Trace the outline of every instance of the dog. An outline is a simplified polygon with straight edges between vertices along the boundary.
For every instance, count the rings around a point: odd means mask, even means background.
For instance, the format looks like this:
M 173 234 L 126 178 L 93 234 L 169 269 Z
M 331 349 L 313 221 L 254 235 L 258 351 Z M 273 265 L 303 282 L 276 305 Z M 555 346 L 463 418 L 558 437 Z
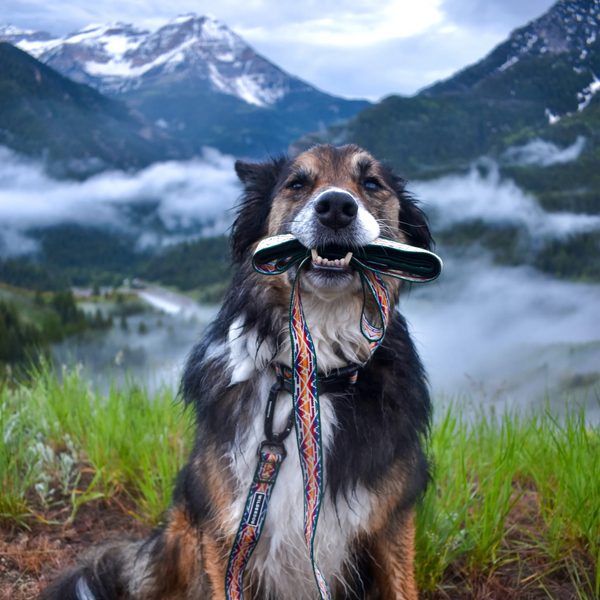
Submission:
M 301 269 L 300 286 L 304 311 L 316 353 L 320 378 L 352 365 L 360 365 L 355 386 L 320 395 L 324 468 L 324 491 L 314 546 L 315 557 L 334 599 L 417 599 L 414 571 L 415 505 L 431 478 L 426 449 L 431 410 L 426 376 L 403 317 L 393 308 L 384 341 L 373 354 L 360 329 L 363 295 L 359 274 L 346 260 L 327 259 L 327 246 L 335 245 L 352 251 L 382 237 L 429 250 L 433 243 L 425 215 L 405 189 L 405 181 L 363 149 L 353 145 L 318 145 L 292 159 L 280 157 L 259 163 L 236 162 L 235 168 L 244 190 L 232 230 L 231 250 L 236 272 L 219 313 L 189 357 L 182 376 L 181 394 L 197 415 L 197 433 L 188 463 L 179 474 L 165 525 L 144 540 L 109 544 L 95 549 L 79 566 L 57 579 L 42 595 L 43 600 L 225 600 L 225 571 L 257 463 L 257 449 L 264 438 L 264 415 L 269 391 L 277 379 L 275 364 L 291 367 L 291 346 L 288 330 L 290 295 L 298 267 L 271 277 L 255 272 L 250 259 L 259 242 L 269 236 L 291 233 L 313 254 Z M 303 533 L 303 483 L 296 441 L 293 435 L 282 442 L 287 453 L 270 500 L 262 534 L 245 572 L 245 600 L 306 600 L 319 598 Z M 283 430 L 292 406 L 292 395 L 282 390 L 275 409 L 274 427 Z M 399 304 L 400 282 L 384 276 L 393 306 Z M 372 315 L 377 308 L 367 302 L 366 311 Z

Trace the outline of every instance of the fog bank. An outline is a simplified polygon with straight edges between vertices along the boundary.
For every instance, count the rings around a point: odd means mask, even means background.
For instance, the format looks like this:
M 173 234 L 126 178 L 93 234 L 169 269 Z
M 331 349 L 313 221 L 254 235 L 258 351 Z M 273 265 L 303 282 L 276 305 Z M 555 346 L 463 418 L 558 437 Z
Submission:
M 231 217 L 228 211 L 241 193 L 233 167 L 234 159 L 213 149 L 205 149 L 203 156 L 187 161 L 173 161 L 157 163 L 138 172 L 108 171 L 94 176 L 84 181 L 56 180 L 47 175 L 41 162 L 22 157 L 4 147 L 0 147 L 0 237 L 3 241 L 1 250 L 4 255 L 33 252 L 37 245 L 27 234 L 27 230 L 69 223 L 99 227 L 109 227 L 139 234 L 141 246 L 156 242 L 156 237 L 147 229 L 152 226 L 168 233 L 177 240 L 182 234 L 202 232 L 206 235 L 217 235 L 227 230 Z M 144 207 L 145 215 L 141 224 L 135 207 Z
M 400 308 L 409 320 L 410 328 L 428 371 L 433 390 L 438 394 L 466 395 L 479 402 L 494 401 L 511 405 L 543 401 L 547 397 L 556 405 L 562 404 L 567 396 L 589 395 L 589 400 L 594 400 L 594 393 L 587 390 L 590 384 L 600 384 L 600 286 L 596 285 L 558 281 L 542 274 L 529 267 L 501 267 L 492 264 L 490 257 L 483 256 L 478 259 L 458 257 L 445 252 L 445 273 L 438 281 L 427 285 L 413 287 L 409 295 L 402 299 Z
M 522 405 L 547 398 L 559 407 L 569 395 L 594 401 L 593 385 L 600 392 L 600 286 L 555 280 L 528 267 L 503 267 L 494 265 L 489 255 L 437 247 L 447 267 L 437 282 L 415 286 L 400 303 L 425 362 L 435 394 L 468 394 L 474 401 Z M 240 190 L 233 167 L 234 159 L 207 149 L 201 159 L 157 164 L 137 173 L 105 172 L 83 182 L 51 180 L 44 172 L 41 164 L 0 149 L 0 252 L 29 253 L 37 247 L 27 231 L 67 222 L 117 228 L 136 233 L 139 246 L 164 243 L 163 228 L 171 242 L 193 234 L 210 234 L 226 232 Z M 497 163 L 481 158 L 466 175 L 453 175 L 426 182 L 414 182 L 411 189 L 431 218 L 434 232 L 477 219 L 489 224 L 513 224 L 526 229 L 532 239 L 563 238 L 575 233 L 600 229 L 600 215 L 547 212 L 512 181 L 501 177 Z M 91 339 L 72 340 L 56 349 L 59 360 L 82 360 L 94 373 L 130 368 L 147 383 L 164 379 L 174 386 L 185 357 L 215 309 L 199 314 L 174 310 L 167 295 L 154 294 L 152 304 L 165 310 L 163 316 L 140 316 L 132 318 L 128 332 L 117 328 Z M 537 139 L 505 158 L 524 164 L 546 165 L 573 160 L 584 146 L 580 140 L 565 150 Z M 150 215 L 140 221 L 135 209 L 150 206 Z M 138 333 L 139 322 L 147 319 L 148 334 Z M 151 218 L 159 220 L 160 228 L 152 227 Z
M 491 225 L 506 224 L 520 226 L 526 229 L 532 238 L 562 238 L 568 235 L 600 229 L 600 215 L 589 215 L 564 212 L 545 212 L 535 198 L 522 190 L 511 180 L 502 178 L 497 163 L 489 159 L 481 159 L 474 164 L 466 175 L 451 175 L 430 181 L 414 182 L 409 188 L 423 204 L 425 210 L 432 218 L 433 225 L 439 229 L 445 229 L 459 223 L 478 220 Z

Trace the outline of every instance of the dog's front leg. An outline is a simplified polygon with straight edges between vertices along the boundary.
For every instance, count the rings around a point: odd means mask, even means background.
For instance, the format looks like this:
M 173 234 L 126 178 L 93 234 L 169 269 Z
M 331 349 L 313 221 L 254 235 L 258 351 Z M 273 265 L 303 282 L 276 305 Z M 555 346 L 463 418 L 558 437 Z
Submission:
M 226 600 L 225 585 L 226 573 L 228 561 L 228 553 L 227 548 L 231 547 L 231 541 L 228 545 L 222 541 L 218 540 L 214 534 L 210 533 L 205 533 L 202 537 L 202 550 L 204 570 L 209 582 L 211 591 L 210 597 L 205 600 Z
M 415 536 L 414 511 L 412 509 L 392 516 L 387 527 L 384 527 L 374 541 L 372 548 L 376 576 L 380 593 L 381 600 L 417 600 L 418 596 L 414 575 L 414 540 Z

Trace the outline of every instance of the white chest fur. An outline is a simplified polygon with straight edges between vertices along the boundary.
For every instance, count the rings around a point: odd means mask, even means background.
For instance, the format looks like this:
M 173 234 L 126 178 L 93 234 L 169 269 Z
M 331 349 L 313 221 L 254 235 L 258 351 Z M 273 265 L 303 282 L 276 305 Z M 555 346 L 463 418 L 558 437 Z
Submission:
M 261 582 L 266 590 L 276 591 L 276 597 L 282 600 L 307 600 L 316 598 L 318 594 L 303 534 L 304 497 L 302 476 L 294 432 L 285 441 L 287 456 L 282 465 L 270 501 L 263 531 L 245 575 Z M 233 384 L 256 375 L 259 379 L 260 404 L 249 426 L 238 432 L 238 438 L 230 457 L 232 471 L 238 483 L 236 499 L 232 506 L 229 519 L 231 532 L 235 532 L 241 518 L 257 461 L 257 449 L 264 436 L 264 414 L 269 390 L 275 380 L 273 370 L 264 368 L 272 355 L 272 349 L 258 347 L 253 333 L 241 334 L 243 321 L 239 320 L 231 326 L 228 347 Z M 315 554 L 317 562 L 330 587 L 343 585 L 342 576 L 350 558 L 351 543 L 367 524 L 371 512 L 372 500 L 370 493 L 360 486 L 348 500 L 340 498 L 336 507 L 326 493 L 323 499 L 315 541 Z M 360 304 L 357 311 L 349 309 L 348 305 L 322 310 L 320 302 L 313 305 L 305 303 L 304 309 L 315 347 L 320 371 L 328 371 L 352 361 L 364 360 L 365 344 L 359 329 Z M 333 409 L 327 394 L 320 397 L 322 436 L 324 455 L 332 445 L 337 424 Z M 275 414 L 275 431 L 283 428 L 292 407 L 292 399 L 289 393 L 280 393 Z M 278 359 L 289 364 L 289 345 L 278 354 Z M 344 348 L 350 354 L 340 358 L 340 348 Z M 327 478 L 327 464 L 325 464 L 325 481 Z

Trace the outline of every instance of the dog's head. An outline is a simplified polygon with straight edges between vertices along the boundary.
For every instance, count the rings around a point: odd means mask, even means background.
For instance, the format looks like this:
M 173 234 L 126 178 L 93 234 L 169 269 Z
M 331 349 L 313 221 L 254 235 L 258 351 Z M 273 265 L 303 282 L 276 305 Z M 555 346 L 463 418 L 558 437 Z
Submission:
M 391 239 L 430 250 L 432 240 L 425 217 L 414 201 L 405 190 L 405 181 L 366 151 L 352 144 L 337 148 L 329 145 L 319 145 L 290 160 L 279 158 L 263 163 L 236 163 L 236 171 L 244 186 L 245 192 L 232 233 L 232 249 L 234 261 L 248 260 L 257 243 L 265 237 L 291 232 L 312 254 L 303 281 L 308 288 L 314 290 L 343 290 L 361 286 L 357 274 L 349 265 L 349 258 L 335 261 L 328 259 L 328 247 L 342 248 L 349 253 L 379 237 Z

